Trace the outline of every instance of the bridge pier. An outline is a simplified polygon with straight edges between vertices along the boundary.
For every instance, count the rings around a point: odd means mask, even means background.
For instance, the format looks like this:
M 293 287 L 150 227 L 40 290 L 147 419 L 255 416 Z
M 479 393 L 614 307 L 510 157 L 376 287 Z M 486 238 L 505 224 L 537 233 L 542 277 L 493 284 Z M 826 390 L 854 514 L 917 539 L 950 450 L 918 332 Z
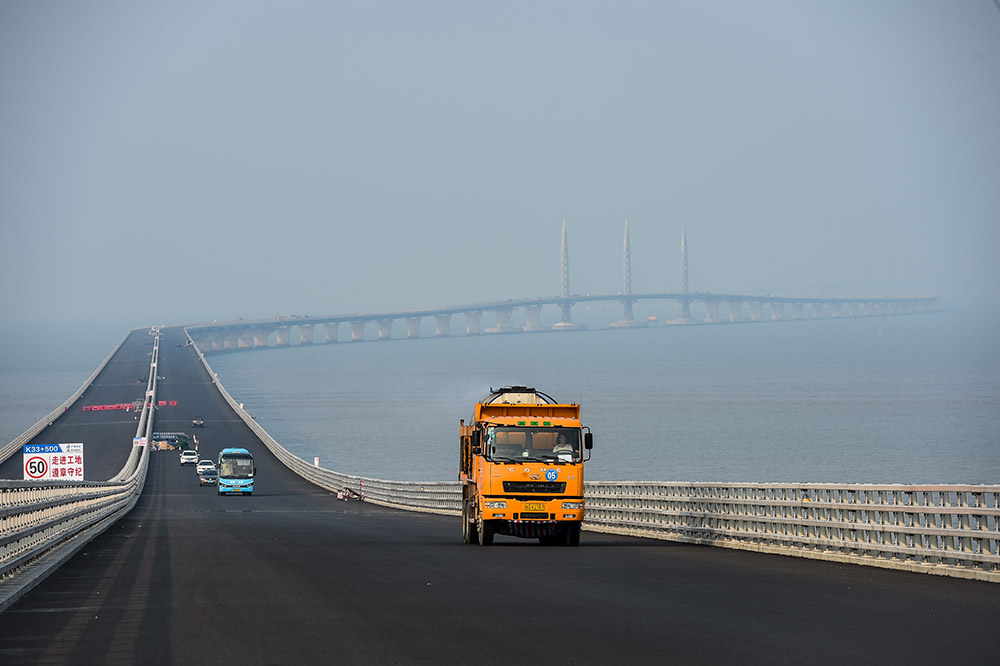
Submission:
M 792 303 L 792 316 L 793 320 L 799 320 L 803 318 L 804 304 L 802 303 Z
M 466 335 L 479 335 L 481 331 L 481 323 L 482 311 L 470 311 L 464 313 L 466 321 Z
M 541 305 L 528 305 L 524 307 L 526 315 L 527 321 L 525 329 L 527 331 L 536 331 L 541 330 L 540 317 Z
M 444 314 L 434 315 L 435 323 L 435 335 L 441 337 L 450 336 L 450 324 L 452 315 L 450 314 Z
M 418 338 L 420 326 L 423 317 L 406 317 L 407 333 L 407 338 Z
M 823 312 L 824 304 L 821 302 L 815 302 L 812 304 L 813 308 L 813 319 L 819 319 L 823 318 Z
M 315 324 L 307 324 L 305 325 L 299 324 L 300 340 L 301 345 L 313 344 L 315 335 L 314 330 Z
M 771 302 L 771 319 L 774 321 L 778 321 L 783 320 L 784 314 L 784 302 Z
M 493 309 L 493 313 L 497 320 L 497 327 L 494 329 L 487 329 L 487 332 L 509 333 L 515 331 L 510 322 L 513 311 L 513 307 L 510 307 Z
M 763 309 L 764 303 L 761 301 L 753 301 L 750 303 L 751 321 L 762 321 L 763 317 Z
M 240 337 L 238 333 L 234 333 L 229 335 L 225 336 L 223 346 L 224 350 L 231 351 L 239 349 L 239 337 Z
M 325 331 L 324 340 L 325 343 L 336 343 L 338 339 L 339 322 L 333 322 L 331 323 L 325 323 L 324 326 Z
M 880 302 L 877 307 L 879 315 L 885 315 L 889 314 L 889 308 L 887 302 Z
M 623 301 L 624 311 L 623 316 L 623 320 L 627 322 L 634 322 L 634 314 L 633 309 L 634 305 L 634 301 L 630 300 L 625 300 L 627 301 Z
M 551 328 L 558 330 L 576 329 L 578 327 L 573 322 L 571 316 L 571 309 L 574 303 L 560 303 L 561 313 L 561 319 Z
M 221 344 L 221 334 L 217 333 L 210 333 L 199 338 L 199 346 L 205 351 L 219 351 L 222 349 Z
M 645 323 L 640 323 L 635 320 L 633 310 L 635 300 L 622 300 L 624 308 L 623 319 L 619 321 L 610 324 L 611 327 L 638 327 L 645 326 Z M 687 321 L 682 317 L 681 322 Z
M 706 320 L 707 323 L 716 323 L 719 318 L 719 311 L 720 303 L 717 301 L 710 301 L 706 300 L 705 303 L 707 311 Z
M 729 312 L 729 318 L 730 322 L 738 322 L 743 321 L 742 309 L 743 305 L 743 301 L 728 301 L 727 305 Z
M 261 328 L 257 329 L 254 329 L 252 333 L 253 339 L 253 347 L 255 348 L 268 347 L 268 336 L 271 331 Z
M 253 341 L 252 332 L 246 331 L 238 335 L 237 340 L 237 349 L 251 349 L 253 346 Z
M 378 332 L 378 340 L 386 340 L 391 339 L 391 328 L 393 321 L 392 319 L 381 319 L 377 320 Z
M 290 346 L 290 326 L 279 326 L 276 330 L 276 346 L 281 347 Z
M 350 322 L 351 324 L 351 342 L 363 341 L 365 336 L 365 330 L 366 320 L 354 320 Z
M 843 304 L 839 302 L 835 303 L 831 303 L 831 316 L 834 318 L 838 318 L 842 317 Z
M 677 319 L 671 320 L 667 323 L 674 325 L 700 323 L 695 321 L 690 314 L 690 307 L 691 299 L 684 298 L 678 299 L 681 309 L 680 315 Z M 611 325 L 626 326 L 631 326 L 635 324 L 629 324 L 627 320 Z M 709 313 L 706 318 L 705 322 L 709 321 L 708 317 L 710 317 L 712 313 Z M 709 305 L 708 301 L 705 301 L 706 307 Z
M 681 307 L 681 320 L 691 320 L 690 306 L 691 300 L 685 299 L 680 301 Z

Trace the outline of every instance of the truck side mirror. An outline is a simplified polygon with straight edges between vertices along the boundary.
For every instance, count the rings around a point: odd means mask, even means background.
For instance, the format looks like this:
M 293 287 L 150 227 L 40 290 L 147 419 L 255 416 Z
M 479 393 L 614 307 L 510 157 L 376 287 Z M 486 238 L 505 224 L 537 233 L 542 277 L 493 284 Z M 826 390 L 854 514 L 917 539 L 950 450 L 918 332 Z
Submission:
M 473 455 L 481 455 L 481 431 L 477 430 L 474 430 L 471 436 L 471 446 Z
M 593 436 L 591 432 L 586 432 L 584 439 L 585 449 L 589 450 L 593 448 Z

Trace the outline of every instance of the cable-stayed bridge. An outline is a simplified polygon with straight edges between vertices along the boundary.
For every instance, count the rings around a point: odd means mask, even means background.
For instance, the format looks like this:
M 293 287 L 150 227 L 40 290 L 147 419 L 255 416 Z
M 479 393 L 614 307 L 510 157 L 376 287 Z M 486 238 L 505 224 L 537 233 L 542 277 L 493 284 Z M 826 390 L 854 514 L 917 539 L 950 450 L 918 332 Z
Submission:
M 587 327 L 573 321 L 572 308 L 579 303 L 621 303 L 622 318 L 607 325 L 618 328 L 647 327 L 652 321 L 635 319 L 634 307 L 637 302 L 674 302 L 679 315 L 665 324 L 672 325 L 713 324 L 850 317 L 868 317 L 918 313 L 933 310 L 938 296 L 785 297 L 697 292 L 689 291 L 686 227 L 682 233 L 681 254 L 681 290 L 674 292 L 635 293 L 632 288 L 631 253 L 627 220 L 624 235 L 621 292 L 605 294 L 572 294 L 569 281 L 569 258 L 566 224 L 563 220 L 560 260 L 561 291 L 559 296 L 524 298 L 380 313 L 356 313 L 313 316 L 281 316 L 270 319 L 217 322 L 189 326 L 188 330 L 201 349 L 207 351 L 246 350 L 280 346 L 333 343 L 341 341 L 390 340 L 401 321 L 405 326 L 405 338 L 419 338 L 424 319 L 433 319 L 434 337 L 451 336 L 455 314 L 464 317 L 464 335 L 577 330 Z M 559 320 L 552 324 L 542 323 L 542 311 L 545 306 L 559 307 Z

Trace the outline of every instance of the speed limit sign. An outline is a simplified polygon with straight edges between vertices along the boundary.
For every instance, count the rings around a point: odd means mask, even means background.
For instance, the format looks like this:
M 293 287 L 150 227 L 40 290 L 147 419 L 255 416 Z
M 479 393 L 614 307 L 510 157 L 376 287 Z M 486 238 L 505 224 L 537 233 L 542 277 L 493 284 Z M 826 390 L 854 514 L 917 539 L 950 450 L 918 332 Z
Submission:
M 25 466 L 24 475 L 25 480 L 35 480 L 45 478 L 49 467 L 47 460 L 39 456 L 34 456 L 25 460 Z
M 64 443 L 62 444 L 31 444 L 23 446 L 23 458 L 24 480 L 84 480 L 84 472 L 83 443 Z

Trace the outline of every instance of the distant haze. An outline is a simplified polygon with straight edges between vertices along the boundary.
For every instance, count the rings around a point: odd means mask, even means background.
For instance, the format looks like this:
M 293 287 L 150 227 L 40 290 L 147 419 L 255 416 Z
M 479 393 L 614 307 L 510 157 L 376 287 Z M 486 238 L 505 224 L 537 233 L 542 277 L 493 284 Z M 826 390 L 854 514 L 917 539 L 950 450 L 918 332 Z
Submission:
M 558 294 L 561 220 L 568 220 L 572 292 L 611 293 L 621 290 L 623 224 L 629 219 L 635 291 L 679 290 L 681 228 L 687 222 L 692 290 L 829 296 L 930 294 L 976 302 L 1000 302 L 1000 12 L 991 0 L 786 2 L 198 2 L 0 2 L 0 315 L 5 328 L 23 321 L 113 321 L 123 327 L 294 314 L 372 312 Z

